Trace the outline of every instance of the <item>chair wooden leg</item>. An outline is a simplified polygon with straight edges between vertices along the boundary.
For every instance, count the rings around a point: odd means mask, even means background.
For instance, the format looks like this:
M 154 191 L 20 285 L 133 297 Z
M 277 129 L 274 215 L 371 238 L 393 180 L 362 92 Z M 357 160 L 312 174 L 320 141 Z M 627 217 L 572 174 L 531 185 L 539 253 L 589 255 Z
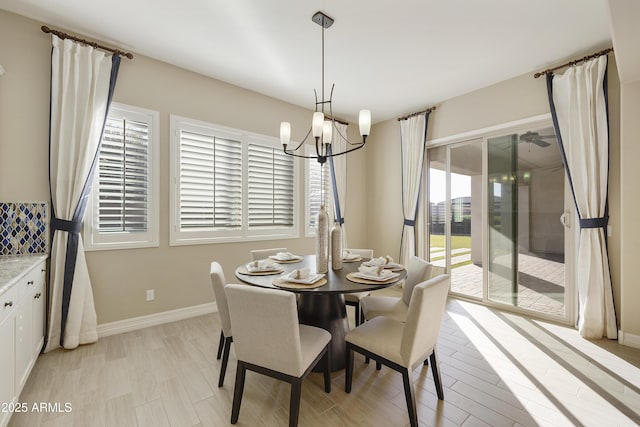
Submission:
M 435 347 L 432 353 L 429 358 L 430 358 L 431 366 L 438 398 L 440 400 L 444 400 L 443 390 L 438 361 L 437 359 Z
M 216 360 L 220 360 L 222 353 L 224 344 L 224 340 L 225 338 L 223 333 L 221 330 L 220 334 L 219 347 L 218 346 L 217 356 Z
M 360 325 L 361 323 L 361 307 L 359 303 L 358 302 L 355 306 L 354 304 L 354 309 L 355 313 L 354 314 L 356 327 Z
M 360 309 L 360 324 L 363 324 L 365 322 L 365 318 L 364 313 L 361 307 Z
M 418 427 L 417 411 L 416 406 L 415 399 L 415 395 L 413 382 L 411 376 L 411 372 L 407 369 L 402 372 L 404 387 L 405 395 L 411 427 Z
M 324 374 L 324 380 L 325 392 L 330 394 L 331 390 L 331 354 L 328 347 L 327 346 L 326 352 L 324 357 L 325 361 Z
M 365 356 L 365 364 L 369 364 L 370 360 L 371 359 L 367 356 Z
M 291 383 L 290 407 L 289 424 L 290 427 L 296 427 L 298 424 L 299 412 L 300 408 L 301 396 L 302 378 L 295 378 Z
M 349 342 L 346 345 L 346 360 L 345 369 L 346 367 L 345 374 L 345 392 L 350 394 L 352 386 L 353 369 L 354 363 L 354 353 Z
M 219 378 L 218 387 L 222 387 L 223 385 L 227 367 L 230 349 L 232 341 L 232 337 L 226 337 L 224 344 L 224 352 L 222 360 L 222 364 L 220 370 L 220 374 Z
M 423 365 L 425 366 L 428 366 L 429 364 L 429 358 L 428 357 L 423 361 Z
M 244 362 L 238 361 L 234 391 L 234 394 L 232 407 L 231 424 L 236 424 L 238 420 L 241 403 L 243 394 L 243 390 L 245 381 L 246 368 Z
M 376 370 L 379 370 L 377 371 L 381 370 L 382 364 L 380 362 L 376 361 Z

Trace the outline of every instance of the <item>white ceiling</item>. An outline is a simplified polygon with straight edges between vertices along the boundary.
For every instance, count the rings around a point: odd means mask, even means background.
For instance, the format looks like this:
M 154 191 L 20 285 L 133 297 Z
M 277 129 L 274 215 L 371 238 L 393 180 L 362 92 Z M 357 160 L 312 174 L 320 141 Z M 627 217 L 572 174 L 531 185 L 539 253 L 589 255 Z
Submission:
M 314 106 L 313 88 L 321 89 L 321 27 L 311 21 L 311 16 L 319 9 L 334 18 L 336 23 L 326 31 L 325 91 L 335 82 L 334 115 L 355 121 L 359 109 L 370 108 L 374 122 L 400 116 L 497 82 L 541 69 L 611 45 L 607 0 L 303 0 L 0 0 L 0 8 L 33 18 L 57 29 L 74 32 L 122 49 L 145 55 L 310 109 Z

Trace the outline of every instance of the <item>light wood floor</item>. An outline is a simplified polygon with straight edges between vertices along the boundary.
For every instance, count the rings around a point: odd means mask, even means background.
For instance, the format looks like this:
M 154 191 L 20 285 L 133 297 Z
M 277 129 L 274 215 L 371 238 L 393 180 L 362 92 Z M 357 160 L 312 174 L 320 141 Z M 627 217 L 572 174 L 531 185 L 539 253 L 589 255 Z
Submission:
M 621 346 L 614 341 L 584 341 L 574 330 L 452 299 L 449 303 L 441 331 L 438 347 L 446 400 L 437 401 L 430 369 L 420 367 L 414 372 L 420 424 L 431 426 L 630 426 L 640 424 L 640 351 Z M 213 314 L 101 339 L 98 343 L 70 351 L 56 351 L 40 357 L 21 397 L 21 402 L 71 402 L 72 410 L 68 413 L 34 412 L 14 415 L 9 426 L 223 426 L 229 424 L 236 361 L 232 350 L 224 388 L 216 387 L 220 363 L 215 358 L 220 330 L 217 315 Z M 387 368 L 378 371 L 357 355 L 352 394 L 344 393 L 344 372 L 333 373 L 333 392 L 324 394 L 321 374 L 312 374 L 304 384 L 300 418 L 300 426 L 407 426 L 408 420 L 400 375 Z M 289 385 L 248 372 L 238 426 L 287 426 Z

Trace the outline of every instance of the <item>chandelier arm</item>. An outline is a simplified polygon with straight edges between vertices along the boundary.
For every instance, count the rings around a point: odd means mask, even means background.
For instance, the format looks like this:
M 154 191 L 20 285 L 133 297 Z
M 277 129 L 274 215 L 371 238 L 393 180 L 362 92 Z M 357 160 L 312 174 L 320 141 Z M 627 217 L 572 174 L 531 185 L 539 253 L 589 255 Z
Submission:
M 363 142 L 359 142 L 355 143 L 348 140 L 348 138 L 344 135 L 340 131 L 336 125 L 335 127 L 335 122 L 333 126 L 337 134 L 349 145 L 356 146 L 360 146 L 365 144 Z
M 325 157 L 335 157 L 346 154 L 353 151 L 357 150 L 363 147 L 367 143 L 365 142 L 367 141 L 363 142 L 357 146 L 338 153 L 333 153 L 332 151 L 332 154 Z
M 310 155 L 302 155 L 291 152 L 287 150 L 285 150 L 284 153 L 288 155 L 290 155 L 296 157 L 310 159 L 316 159 L 320 158 L 318 156 Z

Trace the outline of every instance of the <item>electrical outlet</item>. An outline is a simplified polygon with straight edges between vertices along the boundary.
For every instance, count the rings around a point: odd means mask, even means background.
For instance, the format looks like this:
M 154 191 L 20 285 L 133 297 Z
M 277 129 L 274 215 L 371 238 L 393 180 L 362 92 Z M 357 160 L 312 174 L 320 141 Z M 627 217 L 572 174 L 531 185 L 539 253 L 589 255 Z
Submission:
M 146 291 L 146 301 L 153 301 L 155 298 L 155 293 L 154 289 L 151 289 Z

